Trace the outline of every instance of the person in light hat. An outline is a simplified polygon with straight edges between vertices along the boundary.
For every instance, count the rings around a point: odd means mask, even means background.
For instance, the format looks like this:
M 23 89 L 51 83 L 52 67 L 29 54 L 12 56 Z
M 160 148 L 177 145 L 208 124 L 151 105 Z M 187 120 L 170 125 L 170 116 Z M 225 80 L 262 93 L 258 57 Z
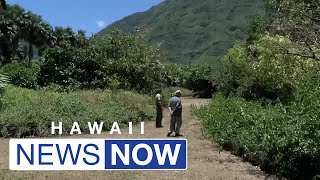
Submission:
M 175 136 L 177 137 L 182 136 L 180 133 L 180 129 L 182 125 L 182 107 L 181 96 L 182 94 L 180 90 L 176 90 L 178 91 L 174 92 L 174 96 L 170 98 L 168 105 L 169 110 L 171 117 L 170 123 L 170 127 L 167 137 L 170 137 L 173 132 L 175 132 Z

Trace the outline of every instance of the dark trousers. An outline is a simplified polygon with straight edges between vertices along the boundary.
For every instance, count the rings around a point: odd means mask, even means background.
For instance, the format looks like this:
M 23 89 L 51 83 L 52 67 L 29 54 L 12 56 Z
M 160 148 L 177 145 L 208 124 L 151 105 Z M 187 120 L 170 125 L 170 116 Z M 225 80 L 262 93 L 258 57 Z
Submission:
M 161 127 L 162 125 L 163 114 L 162 107 L 157 106 L 156 109 L 156 127 Z
M 170 127 L 170 132 L 175 132 L 176 134 L 180 134 L 180 129 L 182 125 L 182 117 L 180 116 L 171 116 Z

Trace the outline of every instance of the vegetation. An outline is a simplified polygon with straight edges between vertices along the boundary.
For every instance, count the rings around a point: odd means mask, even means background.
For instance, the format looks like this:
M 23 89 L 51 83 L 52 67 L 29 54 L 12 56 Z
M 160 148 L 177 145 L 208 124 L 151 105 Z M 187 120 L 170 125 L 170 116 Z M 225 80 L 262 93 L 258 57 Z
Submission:
M 0 13 L 1 13 L 5 12 L 3 11 L 7 9 L 7 5 L 5 0 L 1 0 L 0 3 Z
M 145 12 L 134 14 L 116 22 L 99 33 L 109 33 L 114 27 L 128 33 L 133 31 L 136 28 L 146 27 L 150 29 L 148 39 L 151 44 L 160 42 L 164 42 L 161 50 L 168 52 L 168 61 L 172 62 L 188 64 L 189 63 L 214 63 L 219 60 L 227 53 L 228 49 L 232 47 L 236 41 L 243 41 L 245 37 L 246 25 L 255 16 L 261 14 L 259 7 L 263 5 L 263 0 L 230 0 L 226 1 L 216 0 L 203 0 L 199 1 L 195 0 L 183 0 L 173 1 L 167 0 Z
M 319 141 L 319 106 L 320 92 L 318 88 L 315 92 L 310 86 L 315 81 L 307 81 L 299 87 L 299 91 L 296 92 L 296 100 L 292 101 L 289 105 L 278 104 L 275 106 L 270 104 L 264 105 L 258 102 L 246 102 L 243 98 L 235 97 L 226 98 L 221 94 L 216 94 L 213 99 L 212 103 L 208 106 L 195 110 L 195 115 L 203 120 L 203 125 L 206 133 L 212 136 L 216 142 L 220 144 L 225 149 L 233 151 L 233 153 L 242 157 L 255 165 L 259 165 L 261 169 L 267 172 L 282 175 L 294 179 L 309 179 L 319 173 L 320 158 Z
M 204 96 L 211 96 L 212 91 L 211 74 L 213 70 L 213 66 L 187 65 L 182 66 L 174 64 L 162 64 L 162 60 L 166 59 L 165 54 L 160 51 L 161 44 L 150 46 L 147 42 L 148 28 L 137 28 L 133 34 L 129 35 L 117 30 L 112 31 L 108 34 L 102 35 L 95 35 L 89 38 L 85 37 L 85 32 L 80 30 L 76 33 L 70 28 L 63 28 L 59 27 L 53 28 L 38 16 L 30 12 L 26 12 L 20 7 L 16 5 L 9 6 L 2 17 L 2 40 L 0 36 L 0 43 L 5 46 L 0 48 L 2 57 L 1 61 L 2 65 L 1 72 L 7 75 L 15 86 L 34 89 L 41 89 L 48 86 L 58 86 L 66 91 L 81 89 L 116 89 L 133 90 L 145 93 L 149 93 L 161 87 L 172 86 L 178 86 L 190 89 L 194 91 L 207 91 Z M 37 61 L 33 60 L 36 56 Z M 206 74 L 210 71 L 210 75 Z
M 82 88 L 95 88 L 106 89 L 104 88 L 118 89 L 135 90 L 145 92 L 151 92 L 155 85 L 162 82 L 162 73 L 163 69 L 160 63 L 161 53 L 155 48 L 146 45 L 141 36 L 125 35 L 118 31 L 115 31 L 110 34 L 105 36 L 95 36 L 89 39 L 86 47 L 79 48 L 69 45 L 62 47 L 56 47 L 48 50 L 40 62 L 40 71 L 38 75 L 38 83 L 42 86 L 46 86 L 53 83 L 61 85 L 65 87 Z
M 23 137 L 36 136 L 44 137 L 51 136 L 51 122 L 59 123 L 63 121 L 63 135 L 69 135 L 71 129 L 74 122 L 78 122 L 80 126 L 82 133 L 89 133 L 88 122 L 104 123 L 103 128 L 104 132 L 110 130 L 114 122 L 118 122 L 120 127 L 124 127 L 130 122 L 136 123 L 153 115 L 153 108 L 150 104 L 150 100 L 148 96 L 125 91 L 113 91 L 109 90 L 103 91 L 99 90 L 91 91 L 79 91 L 68 93 L 54 92 L 50 90 L 42 91 L 31 90 L 9 86 L 6 93 L 2 99 L 3 103 L 3 107 L 0 114 L 0 137 L 15 137 L 19 138 Z
M 15 5 L 7 8 L 0 17 L 0 44 L 1 64 L 0 73 L 6 75 L 12 85 L 4 87 L 5 78 L 1 76 L 0 88 L 1 92 L 0 137 L 9 137 L 50 136 L 51 122 L 63 122 L 63 131 L 64 135 L 68 134 L 74 122 L 79 122 L 83 133 L 89 133 L 87 122 L 104 122 L 103 131 L 109 131 L 113 122 L 117 122 L 124 127 L 130 121 L 135 123 L 144 119 L 152 117 L 153 113 L 152 102 L 149 95 L 142 95 L 137 93 L 150 93 L 164 82 L 162 79 L 164 68 L 161 62 L 162 56 L 157 47 L 147 45 L 142 30 L 133 35 L 127 35 L 115 30 L 107 35 L 99 35 L 87 38 L 84 31 L 73 32 L 71 28 L 52 27 L 43 21 L 41 17 L 26 11 L 19 6 Z M 38 56 L 36 61 L 34 55 L 35 51 Z
M 216 90 L 216 85 L 217 87 L 216 81 L 218 77 L 218 73 L 216 72 L 219 66 L 215 66 L 207 64 L 201 64 L 203 65 L 195 64 L 188 65 L 174 64 L 165 64 L 167 76 L 166 76 L 168 80 L 167 84 L 174 87 L 178 86 L 191 90 L 194 94 L 192 95 L 197 95 L 201 97 L 211 97 L 212 93 Z
M 146 43 L 146 29 L 138 29 L 134 34 L 128 35 L 116 30 L 104 35 L 97 35 L 87 38 L 84 31 L 75 32 L 70 28 L 52 27 L 43 21 L 42 18 L 30 12 L 26 12 L 20 7 L 15 5 L 8 8 L 1 17 L 0 37 L 1 45 L 0 49 L 1 59 L 0 73 L 6 75 L 12 85 L 6 88 L 1 83 L 1 91 L 7 90 L 0 99 L 3 105 L 0 111 L 0 137 L 9 137 L 50 136 L 50 130 L 51 122 L 63 122 L 64 126 L 63 133 L 68 135 L 73 122 L 79 122 L 83 133 L 88 133 L 87 122 L 104 122 L 103 131 L 109 131 L 113 122 L 119 122 L 122 126 L 127 125 L 129 121 L 136 122 L 153 115 L 152 105 L 153 101 L 149 97 L 156 89 L 170 86 L 173 78 L 177 79 L 176 73 L 187 74 L 182 68 L 177 72 L 168 66 L 161 63 L 165 55 L 159 51 L 159 45 L 151 46 Z M 170 98 L 171 88 L 163 91 L 167 94 L 166 98 Z M 191 74 L 183 75 L 183 78 L 190 78 Z M 184 83 L 178 83 L 174 85 L 189 86 Z M 186 94 L 191 92 L 183 89 Z M 186 81 L 190 85 L 191 79 Z M 34 54 L 38 55 L 36 60 Z M 180 82 L 185 82 L 182 78 Z M 148 95 L 138 95 L 142 93 Z
M 10 79 L 10 83 L 19 87 L 29 88 L 31 89 L 35 89 L 37 84 L 36 83 L 36 77 L 37 69 L 35 68 L 31 68 L 27 67 L 22 64 L 17 62 L 12 62 L 14 63 L 7 64 L 2 67 L 1 66 L 0 73 L 5 75 Z
M 8 6 L 6 11 L 0 16 L 0 45 L 1 53 L 0 60 L 2 65 L 6 64 L 11 63 L 14 58 L 19 59 L 26 62 L 29 66 L 34 56 L 34 47 L 41 49 L 52 46 L 54 43 L 55 38 L 52 34 L 52 30 L 51 26 L 47 23 L 39 16 L 30 12 L 27 12 L 23 9 L 17 5 Z M 25 47 L 23 50 L 22 43 L 27 42 L 28 46 L 23 46 Z
M 248 27 L 246 44 L 237 44 L 229 50 L 222 63 L 222 70 L 216 78 L 219 93 L 215 94 L 210 105 L 194 109 L 194 114 L 202 120 L 205 132 L 212 136 L 223 148 L 230 150 L 244 159 L 260 167 L 267 172 L 277 174 L 292 179 L 310 179 L 320 173 L 319 168 L 320 163 L 319 158 L 319 113 L 319 64 L 320 50 L 318 37 L 320 32 L 316 30 L 319 25 L 319 4 L 315 1 L 300 0 L 296 1 L 271 1 L 266 1 L 266 15 L 255 19 Z
M 5 87 L 6 78 L 0 76 L 0 92 L 2 105 L 0 112 L 0 136 L 7 137 L 50 136 L 50 122 L 64 122 L 63 134 L 68 134 L 74 121 L 79 122 L 84 133 L 88 133 L 87 122 L 104 122 L 103 130 L 108 131 L 115 120 L 123 126 L 130 121 L 137 122 L 153 113 L 152 107 L 153 99 L 149 98 L 157 89 L 162 89 L 166 100 L 178 87 L 183 89 L 183 94 L 191 94 L 190 90 L 202 97 L 208 97 L 216 92 L 210 105 L 194 109 L 194 114 L 202 120 L 205 132 L 212 136 L 220 145 L 267 171 L 293 179 L 307 179 L 320 173 L 319 169 L 320 161 L 319 123 L 320 75 L 319 18 L 319 3 L 309 0 L 283 1 L 265 0 L 265 10 L 248 25 L 246 33 L 244 20 L 252 19 L 251 11 L 264 3 L 255 1 L 200 1 L 188 0 L 186 1 L 166 1 L 144 13 L 136 14 L 114 24 L 102 33 L 87 38 L 84 31 L 75 32 L 70 28 L 52 27 L 38 16 L 15 5 L 6 7 L 1 0 L 2 12 L 0 19 L 0 74 L 6 75 L 13 85 Z M 199 64 L 186 65 L 162 62 L 167 58 L 162 50 L 169 50 L 169 60 L 177 62 L 198 62 Z M 126 32 L 133 31 L 132 35 L 116 30 L 109 30 L 113 27 L 118 27 Z M 203 63 L 207 60 L 218 63 L 210 65 Z M 159 40 L 167 40 L 161 47 Z M 221 63 L 215 61 L 224 55 Z M 245 40 L 236 44 L 235 40 Z M 143 28 L 136 28 L 142 25 L 148 25 Z

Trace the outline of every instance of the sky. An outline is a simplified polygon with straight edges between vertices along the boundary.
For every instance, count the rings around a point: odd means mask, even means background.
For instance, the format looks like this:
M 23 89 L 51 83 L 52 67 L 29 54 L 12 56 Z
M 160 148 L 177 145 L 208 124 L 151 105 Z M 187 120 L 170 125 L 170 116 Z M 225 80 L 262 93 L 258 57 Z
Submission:
M 67 27 L 71 27 L 75 31 L 82 29 L 86 31 L 88 36 L 98 32 L 108 25 L 127 16 L 137 12 L 142 12 L 147 10 L 163 1 L 164 0 L 6 0 L 9 5 L 15 4 L 19 5 L 28 11 L 32 11 L 34 13 L 42 16 L 44 20 L 51 24 L 53 27 L 58 26 Z

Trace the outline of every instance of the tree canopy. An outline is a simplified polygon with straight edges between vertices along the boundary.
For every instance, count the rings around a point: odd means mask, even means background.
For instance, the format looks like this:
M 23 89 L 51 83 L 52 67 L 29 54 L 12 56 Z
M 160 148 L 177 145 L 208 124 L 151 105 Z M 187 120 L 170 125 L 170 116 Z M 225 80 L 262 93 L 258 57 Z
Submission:
M 30 62 L 33 58 L 33 46 L 40 48 L 44 46 L 52 46 L 55 40 L 53 35 L 51 26 L 47 23 L 39 16 L 30 12 L 26 12 L 24 9 L 17 5 L 9 6 L 7 9 L 0 18 L 0 39 L 1 59 L 0 57 L 1 64 L 7 64 L 11 62 L 19 49 L 20 43 L 23 40 L 28 42 L 29 49 L 25 51 L 25 56 Z

